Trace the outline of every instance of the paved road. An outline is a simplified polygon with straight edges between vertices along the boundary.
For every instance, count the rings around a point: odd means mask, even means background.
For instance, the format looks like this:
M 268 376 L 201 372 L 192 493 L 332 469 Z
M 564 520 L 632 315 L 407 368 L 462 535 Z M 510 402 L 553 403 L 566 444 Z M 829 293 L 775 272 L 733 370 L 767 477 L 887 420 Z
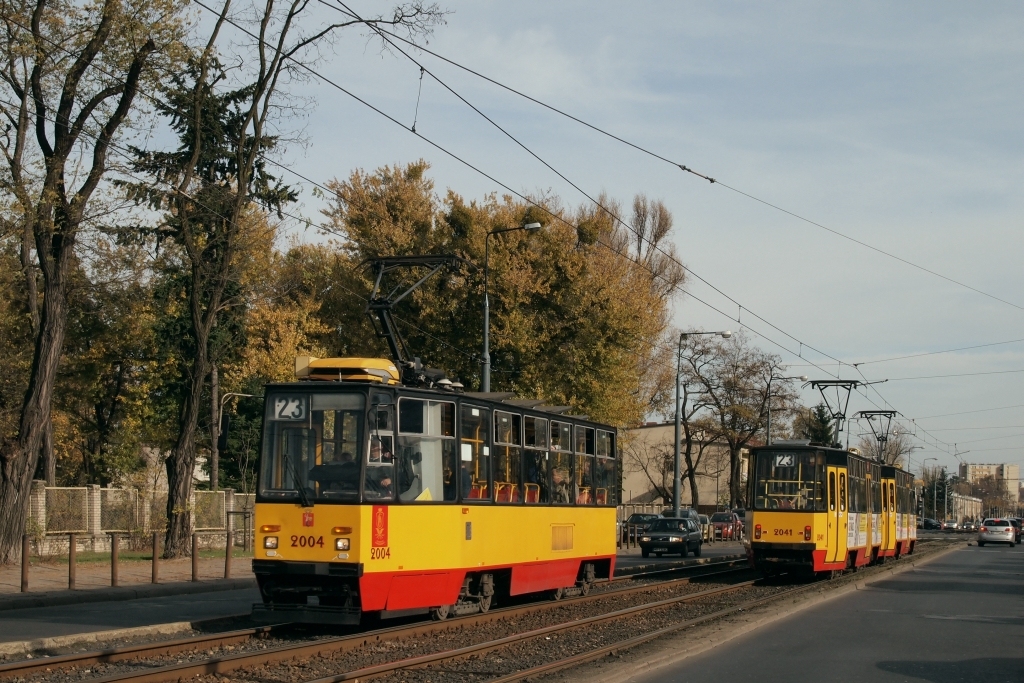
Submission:
M 0 642 L 22 641 L 39 638 L 167 623 L 208 619 L 250 613 L 252 604 L 260 600 L 258 589 L 226 591 L 143 599 L 120 602 L 106 602 L 4 611 L 0 612 Z
M 648 558 L 642 558 L 639 548 L 634 549 L 621 549 L 618 553 L 616 564 L 617 571 L 641 565 L 671 565 L 679 562 L 681 558 L 677 555 L 671 555 L 660 558 L 652 556 Z M 702 558 L 711 558 L 731 555 L 744 554 L 745 550 L 739 541 L 729 541 L 727 542 L 707 543 L 702 546 Z M 688 558 L 692 558 L 692 554 L 688 554 Z
M 983 682 L 987 683 L 1024 682 L 1024 548 L 970 546 L 954 552 L 926 566 L 802 612 L 738 638 L 704 654 L 641 679 L 645 683 L 665 682 L 710 683 L 753 681 L 760 683 L 928 681 L 934 683 Z

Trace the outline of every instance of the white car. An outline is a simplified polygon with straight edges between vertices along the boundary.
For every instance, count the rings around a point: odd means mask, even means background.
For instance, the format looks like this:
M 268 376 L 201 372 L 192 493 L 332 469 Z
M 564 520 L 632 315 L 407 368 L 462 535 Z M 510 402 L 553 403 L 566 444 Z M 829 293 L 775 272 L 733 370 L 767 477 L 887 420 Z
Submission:
M 1008 519 L 991 518 L 984 520 L 979 529 L 977 540 L 978 546 L 982 547 L 988 543 L 1007 543 L 1013 548 L 1015 544 L 1016 533 L 1015 529 Z

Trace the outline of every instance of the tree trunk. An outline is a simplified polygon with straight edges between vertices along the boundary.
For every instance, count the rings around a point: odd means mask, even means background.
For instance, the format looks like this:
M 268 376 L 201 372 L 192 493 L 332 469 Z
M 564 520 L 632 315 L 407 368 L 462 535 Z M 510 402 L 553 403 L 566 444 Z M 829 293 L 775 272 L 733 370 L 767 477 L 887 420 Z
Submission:
M 693 509 L 697 509 L 699 502 L 699 493 L 697 487 L 695 470 L 691 466 L 687 473 L 687 477 L 690 484 L 691 492 L 691 505 Z
M 52 487 L 56 485 L 55 479 L 56 465 L 56 460 L 54 451 L 52 414 L 46 424 L 43 437 L 40 456 L 43 464 L 43 477 L 47 486 Z
M 741 469 L 742 461 L 740 455 L 740 447 L 730 445 L 730 507 L 734 508 L 739 507 L 742 503 L 743 497 L 742 492 Z
M 167 516 L 168 524 L 165 540 L 164 557 L 168 559 L 191 554 L 190 538 L 192 531 L 192 518 L 190 504 L 196 460 L 196 437 L 204 383 L 209 370 L 207 352 L 209 335 L 199 328 L 196 332 L 196 353 L 188 378 L 189 386 L 181 408 L 179 436 L 171 455 L 165 462 L 168 482 Z
M 50 416 L 52 397 L 66 329 L 66 290 L 64 274 L 68 271 L 66 261 L 58 257 L 44 273 L 44 293 L 40 328 L 28 388 L 23 406 L 18 438 L 2 445 L 0 452 L 0 509 L 6 512 L 0 516 L 0 565 L 15 562 L 20 556 L 21 538 L 25 531 L 28 510 L 31 481 L 36 469 Z

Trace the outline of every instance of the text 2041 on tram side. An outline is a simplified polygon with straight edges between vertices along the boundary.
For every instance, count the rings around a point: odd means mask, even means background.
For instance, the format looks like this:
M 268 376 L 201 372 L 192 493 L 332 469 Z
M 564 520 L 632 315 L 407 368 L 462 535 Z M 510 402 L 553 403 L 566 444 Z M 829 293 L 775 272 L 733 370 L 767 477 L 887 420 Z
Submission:
M 855 451 L 813 445 L 808 442 L 777 442 L 772 445 L 751 449 L 748 500 L 750 520 L 750 559 L 755 566 L 769 576 L 785 572 L 812 573 L 839 572 L 912 553 L 916 542 L 916 503 L 912 475 L 900 469 L 868 460 Z

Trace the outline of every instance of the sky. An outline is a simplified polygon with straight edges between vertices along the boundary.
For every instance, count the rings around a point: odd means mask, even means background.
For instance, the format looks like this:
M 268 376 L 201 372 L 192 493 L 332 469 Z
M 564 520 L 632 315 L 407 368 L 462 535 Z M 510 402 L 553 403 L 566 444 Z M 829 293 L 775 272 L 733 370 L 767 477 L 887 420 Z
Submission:
M 429 49 L 719 182 L 714 184 L 606 137 L 425 54 L 415 54 L 428 69 L 591 196 L 603 191 L 627 204 L 638 191 L 664 201 L 676 218 L 672 240 L 691 275 L 672 310 L 678 329 L 746 330 L 758 347 L 780 354 L 792 375 L 886 381 L 854 394 L 848 412 L 893 407 L 920 449 L 911 454 L 912 470 L 925 463 L 955 468 L 958 462 L 1024 462 L 1024 277 L 1021 267 L 1024 209 L 1024 8 L 1019 3 L 863 2 L 846 4 L 797 2 L 452 2 L 439 3 L 451 12 L 430 38 Z M 317 182 L 424 158 L 440 194 L 450 187 L 469 199 L 504 191 L 495 179 L 521 193 L 552 192 L 572 206 L 589 201 L 440 85 L 410 61 L 355 30 L 341 36 L 316 71 L 403 123 L 404 129 L 315 76 L 291 88 L 307 107 L 301 122 L 306 145 L 292 148 L 281 162 Z M 303 190 L 298 212 L 317 222 L 322 205 L 308 186 L 292 178 Z M 408 132 L 416 116 L 416 131 L 493 177 L 487 178 Z M 346 3 L 364 17 L 387 9 L 387 3 Z M 337 16 L 324 0 L 311 18 L 322 21 Z M 868 428 L 851 423 L 852 444 Z M 807 388 L 801 398 L 811 406 L 819 397 Z M 828 232 L 836 231 L 896 258 Z

